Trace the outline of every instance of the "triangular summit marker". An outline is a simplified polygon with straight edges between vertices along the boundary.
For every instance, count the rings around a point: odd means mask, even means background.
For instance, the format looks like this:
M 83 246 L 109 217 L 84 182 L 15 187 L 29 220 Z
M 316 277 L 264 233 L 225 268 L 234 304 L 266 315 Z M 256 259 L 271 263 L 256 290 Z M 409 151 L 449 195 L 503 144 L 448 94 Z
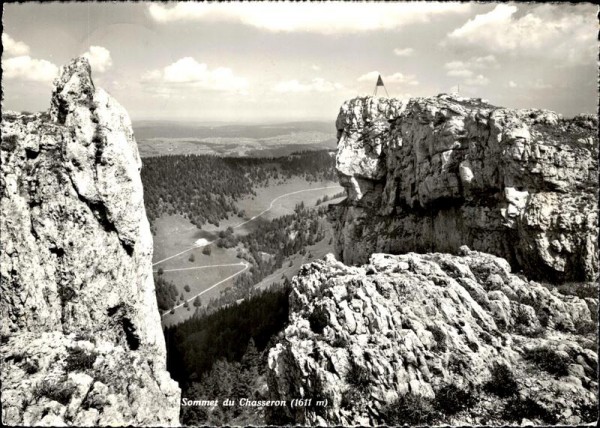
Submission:
M 387 96 L 389 97 L 389 95 L 382 79 L 381 75 L 378 75 L 378 77 L 374 92 L 373 96 L 376 96 L 378 87 L 383 87 L 385 91 Z

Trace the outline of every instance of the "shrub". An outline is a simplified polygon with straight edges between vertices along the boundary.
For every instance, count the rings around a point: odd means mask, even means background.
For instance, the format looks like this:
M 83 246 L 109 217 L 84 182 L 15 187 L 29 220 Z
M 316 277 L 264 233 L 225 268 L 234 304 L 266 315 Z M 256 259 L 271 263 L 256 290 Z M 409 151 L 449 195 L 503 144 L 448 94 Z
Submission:
M 370 382 L 370 377 L 367 368 L 358 364 L 352 360 L 350 363 L 350 369 L 346 376 L 346 381 L 355 388 L 359 391 L 365 391 L 368 389 Z
M 441 328 L 436 325 L 427 328 L 432 334 L 435 341 L 435 345 L 434 349 L 443 352 L 447 350 L 446 338 L 446 334 L 443 332 Z
M 385 424 L 392 426 L 407 425 L 431 425 L 441 419 L 441 414 L 435 408 L 432 399 L 409 394 L 400 397 L 395 401 L 382 409 L 382 414 Z
M 185 285 L 184 288 L 185 291 L 189 293 L 191 290 L 189 285 Z
M 449 370 L 455 373 L 461 373 L 468 367 L 470 363 L 468 358 L 464 354 L 456 353 L 451 353 L 449 358 L 448 367 Z
M 361 395 L 357 389 L 353 388 L 349 388 L 342 393 L 341 401 L 340 405 L 342 409 L 347 409 L 349 410 L 355 408 L 357 404 L 361 399 Z
M 548 424 L 553 425 L 557 423 L 557 418 L 546 409 L 530 397 L 522 399 L 515 395 L 506 402 L 502 416 L 506 420 L 519 423 L 524 419 L 530 419 L 528 420 L 538 419 Z
M 191 262 L 194 262 L 195 261 L 195 257 L 194 254 L 190 254 L 189 258 L 187 259 Z
M 100 410 L 104 409 L 104 408 L 108 402 L 105 397 L 100 394 L 92 394 L 88 393 L 85 398 L 81 404 L 81 408 L 85 410 L 90 410 L 88 409 L 94 408 Z
M 16 147 L 18 138 L 16 134 L 10 134 L 12 135 L 3 136 L 1 142 L 1 148 L 6 151 L 13 151 Z
M 39 371 L 39 366 L 37 361 L 33 360 L 27 360 L 23 363 L 22 367 L 24 371 L 28 374 L 33 374 Z
M 336 336 L 332 343 L 332 346 L 338 348 L 344 348 L 348 346 L 348 340 L 343 336 Z
M 582 424 L 588 424 L 597 421 L 599 414 L 599 410 L 597 405 L 585 404 L 580 407 L 579 412 L 580 416 L 582 420 Z
M 578 319 L 575 323 L 575 329 L 578 334 L 583 336 L 592 335 L 596 335 L 598 332 L 598 326 L 592 321 Z
M 93 333 L 80 331 L 75 334 L 74 339 L 76 341 L 87 341 L 92 343 L 96 343 L 96 337 L 92 334 Z
M 74 387 L 67 380 L 66 376 L 61 379 L 54 381 L 46 379 L 37 384 L 33 392 L 33 396 L 38 399 L 42 397 L 46 397 L 59 403 L 65 405 L 69 403 L 74 392 Z
M 476 394 L 472 391 L 467 389 L 462 389 L 452 384 L 444 385 L 440 390 L 437 391 L 435 399 L 435 407 L 443 413 L 449 415 L 454 414 L 466 409 L 472 408 L 477 402 Z
M 591 298 L 598 299 L 598 283 L 566 283 L 556 286 L 557 290 L 562 294 L 567 295 L 573 295 L 578 297 L 582 299 L 587 298 Z
M 531 361 L 543 370 L 547 371 L 549 373 L 559 376 L 564 376 L 568 374 L 568 367 L 570 362 L 568 356 L 559 353 L 554 350 L 547 347 L 541 347 L 539 348 L 530 349 L 525 351 L 525 358 Z
M 529 321 L 529 318 L 528 313 L 525 309 L 525 305 L 521 304 L 518 304 L 515 315 L 514 320 L 516 324 L 521 325 L 527 325 Z
M 210 245 L 208 245 L 204 247 L 202 251 L 203 254 L 206 255 L 210 256 L 212 251 Z
M 92 352 L 90 353 L 80 348 L 74 348 L 69 354 L 66 359 L 65 371 L 69 372 L 74 371 L 84 371 L 92 369 L 97 356 L 97 354 Z
M 497 364 L 490 370 L 491 374 L 491 380 L 485 384 L 484 389 L 489 392 L 503 398 L 511 396 L 518 392 L 518 385 L 513 373 L 508 366 L 501 364 Z

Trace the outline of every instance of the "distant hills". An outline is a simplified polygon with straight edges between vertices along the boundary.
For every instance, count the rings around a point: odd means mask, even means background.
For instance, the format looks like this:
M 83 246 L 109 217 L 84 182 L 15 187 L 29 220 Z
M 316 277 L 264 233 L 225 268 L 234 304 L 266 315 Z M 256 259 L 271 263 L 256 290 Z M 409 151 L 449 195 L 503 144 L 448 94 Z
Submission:
M 142 120 L 133 122 L 134 131 L 137 139 L 142 140 L 153 138 L 208 138 L 212 137 L 239 138 L 266 138 L 300 132 L 322 132 L 335 136 L 335 127 L 329 122 L 312 121 L 265 124 L 237 124 L 222 122 L 198 122 L 156 121 Z
M 247 157 L 270 157 L 285 156 L 297 151 L 334 150 L 337 144 L 335 127 L 331 123 L 317 121 L 262 124 L 200 123 L 169 121 L 136 121 L 133 126 L 141 157 L 152 157 L 166 155 L 209 155 Z

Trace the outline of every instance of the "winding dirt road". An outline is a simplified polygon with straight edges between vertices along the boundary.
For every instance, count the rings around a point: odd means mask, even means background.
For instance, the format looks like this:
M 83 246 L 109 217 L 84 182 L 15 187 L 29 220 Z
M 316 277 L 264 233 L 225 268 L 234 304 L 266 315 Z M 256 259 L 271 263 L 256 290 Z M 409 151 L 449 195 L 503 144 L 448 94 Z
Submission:
M 260 217 L 270 211 L 274 207 L 274 203 L 278 200 L 285 197 L 295 194 L 306 192 L 336 188 L 343 189 L 343 187 L 339 186 L 329 186 L 325 187 L 306 189 L 287 193 L 279 196 L 273 199 L 270 203 L 269 207 L 260 213 L 245 221 L 232 227 L 234 229 L 238 228 Z M 159 264 L 172 259 L 188 252 L 196 248 L 201 248 L 212 244 L 216 241 L 209 241 L 203 245 L 197 246 L 196 245 L 189 248 L 178 253 L 156 262 L 151 265 L 155 266 Z
M 234 267 L 235 265 L 244 266 L 243 269 L 229 276 L 214 284 L 210 287 L 195 295 L 187 299 L 182 303 L 175 306 L 169 310 L 164 312 L 160 317 L 163 317 L 169 314 L 171 310 L 179 309 L 177 308 L 184 306 L 185 303 L 192 303 L 195 298 L 211 290 L 221 284 L 239 275 L 248 269 L 250 265 L 244 262 L 234 264 L 229 265 Z M 206 267 L 212 267 L 211 265 Z
M 187 299 L 183 302 L 164 312 L 161 316 L 161 318 L 167 315 L 173 310 L 175 310 L 187 303 L 193 302 L 195 298 L 211 290 L 221 284 L 239 275 L 247 270 L 251 266 L 245 262 L 239 262 L 241 263 L 213 265 L 208 265 L 196 267 L 163 270 L 163 272 L 184 271 L 191 270 L 204 269 L 213 267 L 244 266 L 243 269 L 212 285 L 208 288 Z M 336 188 L 342 189 L 344 187 L 338 186 L 330 186 L 324 187 L 307 189 L 286 193 L 275 198 L 271 201 L 269 207 L 258 214 L 247 220 L 234 226 L 233 229 L 236 229 L 260 217 L 268 212 L 273 208 L 276 201 L 282 198 L 299 193 Z M 211 245 L 216 241 L 209 241 L 202 245 L 195 245 L 185 250 L 173 255 L 152 264 L 153 267 L 159 264 L 172 259 L 188 252 L 196 248 L 200 248 Z

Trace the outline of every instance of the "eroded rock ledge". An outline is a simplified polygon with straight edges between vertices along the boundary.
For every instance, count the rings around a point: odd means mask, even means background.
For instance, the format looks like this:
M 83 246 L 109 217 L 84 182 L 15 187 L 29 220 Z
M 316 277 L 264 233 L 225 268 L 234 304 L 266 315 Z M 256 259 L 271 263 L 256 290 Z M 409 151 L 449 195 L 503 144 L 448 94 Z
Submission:
M 346 202 L 336 208 L 332 216 L 337 223 L 336 240 L 338 256 L 346 264 L 363 264 L 375 252 L 399 254 L 411 251 L 423 253 L 434 251 L 456 253 L 461 245 L 503 257 L 517 270 L 523 270 L 529 277 L 557 282 L 595 280 L 598 273 L 597 238 L 598 122 L 593 116 L 579 116 L 567 120 L 552 112 L 540 110 L 515 110 L 495 107 L 481 100 L 442 95 L 436 97 L 401 100 L 367 97 L 344 102 L 337 120 L 338 138 L 337 171 L 349 195 Z
M 294 279 L 290 302 L 290 322 L 277 346 L 270 350 L 268 380 L 272 399 L 312 398 L 313 406 L 289 409 L 283 421 L 312 425 L 426 425 L 547 424 L 568 424 L 591 423 L 597 419 L 598 384 L 597 379 L 597 298 L 581 298 L 563 295 L 512 273 L 506 260 L 462 247 L 459 256 L 439 253 L 394 255 L 374 254 L 366 266 L 349 268 L 329 255 L 325 260 L 305 265 Z M 315 405 L 317 399 L 328 405 Z
M 178 425 L 180 389 L 166 371 L 166 351 L 157 308 L 151 267 L 152 239 L 143 204 L 143 190 L 139 172 L 141 165 L 129 118 L 125 110 L 103 90 L 95 88 L 87 60 L 79 58 L 64 67 L 55 84 L 49 113 L 25 115 L 4 111 L 2 122 L 1 173 L 0 179 L 2 251 L 0 255 L 1 292 L 2 422 L 8 425 Z

